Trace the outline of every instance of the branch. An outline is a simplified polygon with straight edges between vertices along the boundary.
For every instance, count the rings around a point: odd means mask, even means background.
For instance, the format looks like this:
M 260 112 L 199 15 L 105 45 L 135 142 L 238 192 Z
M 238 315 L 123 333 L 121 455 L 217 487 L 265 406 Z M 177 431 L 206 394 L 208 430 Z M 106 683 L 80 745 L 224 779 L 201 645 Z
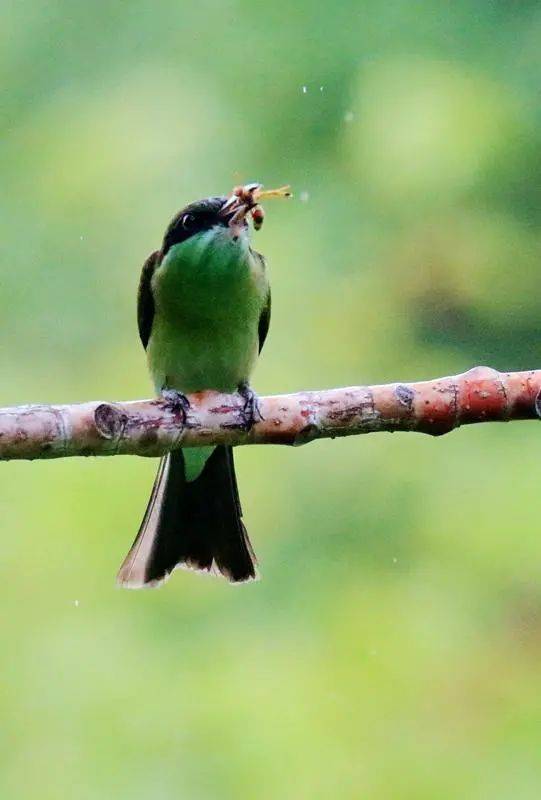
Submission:
M 48 458 L 75 456 L 128 454 L 155 457 L 181 446 L 268 444 L 300 445 L 317 439 L 384 431 L 416 431 L 434 435 L 444 434 L 464 424 L 539 418 L 541 414 L 541 370 L 503 374 L 487 367 L 477 367 L 461 375 L 423 382 L 353 387 L 264 397 L 259 399 L 262 420 L 251 426 L 242 396 L 202 392 L 190 396 L 188 412 L 164 399 L 112 403 L 94 402 L 71 405 L 31 405 L 0 409 L 0 460 Z

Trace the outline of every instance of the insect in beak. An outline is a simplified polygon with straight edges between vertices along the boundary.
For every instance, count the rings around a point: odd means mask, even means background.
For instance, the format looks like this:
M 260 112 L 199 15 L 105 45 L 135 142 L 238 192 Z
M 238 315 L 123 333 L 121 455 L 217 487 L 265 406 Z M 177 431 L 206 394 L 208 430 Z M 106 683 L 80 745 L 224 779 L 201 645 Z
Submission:
M 259 204 L 262 199 L 269 199 L 277 197 L 292 197 L 289 185 L 275 189 L 264 190 L 262 184 L 256 183 L 250 183 L 245 185 L 234 187 L 233 191 L 222 207 L 220 215 L 227 218 L 229 226 L 235 228 L 246 224 L 246 216 L 250 214 L 255 230 L 259 230 L 262 226 L 264 218 L 264 210 Z

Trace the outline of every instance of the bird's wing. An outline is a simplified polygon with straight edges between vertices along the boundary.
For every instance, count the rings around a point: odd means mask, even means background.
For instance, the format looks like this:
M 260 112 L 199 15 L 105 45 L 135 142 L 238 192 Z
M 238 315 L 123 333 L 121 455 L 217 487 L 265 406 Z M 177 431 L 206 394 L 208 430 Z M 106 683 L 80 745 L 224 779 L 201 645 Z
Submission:
M 258 325 L 258 334 L 259 346 L 258 353 L 261 353 L 264 344 L 269 330 L 271 311 L 271 293 L 269 284 L 267 281 L 266 294 Z M 266 272 L 266 260 L 262 254 L 252 249 L 252 254 L 260 261 L 261 267 L 264 273 Z
M 155 251 L 148 257 L 143 266 L 139 284 L 137 300 L 137 317 L 139 333 L 143 346 L 146 349 L 151 333 L 155 309 L 151 285 L 151 281 L 155 270 L 159 264 L 159 259 L 160 255 L 159 251 Z
M 258 326 L 259 350 L 260 354 L 264 344 L 268 333 L 270 323 L 271 311 L 271 297 L 270 286 L 268 289 L 266 301 L 261 313 Z

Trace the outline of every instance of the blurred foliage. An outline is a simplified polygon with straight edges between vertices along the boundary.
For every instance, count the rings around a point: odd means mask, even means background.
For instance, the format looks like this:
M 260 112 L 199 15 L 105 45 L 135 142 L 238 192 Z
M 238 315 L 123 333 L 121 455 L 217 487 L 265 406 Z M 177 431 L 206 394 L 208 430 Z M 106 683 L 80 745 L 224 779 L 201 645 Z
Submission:
M 255 382 L 260 392 L 434 377 L 485 362 L 501 370 L 541 366 L 539 323 L 541 232 L 541 8 L 534 2 L 376 2 L 349 0 L 326 4 L 226 0 L 70 3 L 4 0 L 0 8 L 1 128 L 0 269 L 2 404 L 146 396 L 150 386 L 135 324 L 134 300 L 140 265 L 180 205 L 247 180 L 293 184 L 298 201 L 271 206 L 256 246 L 269 257 L 273 286 L 273 326 Z M 302 449 L 244 448 L 236 454 L 246 519 L 261 562 L 262 582 L 240 588 L 179 572 L 160 593 L 115 591 L 112 578 L 140 522 L 156 463 L 130 458 L 3 464 L 0 498 L 2 612 L 0 798 L 159 800 L 167 798 L 404 798 L 538 798 L 541 778 L 541 604 L 537 427 L 528 423 L 464 429 L 438 441 L 408 434 L 316 443 Z

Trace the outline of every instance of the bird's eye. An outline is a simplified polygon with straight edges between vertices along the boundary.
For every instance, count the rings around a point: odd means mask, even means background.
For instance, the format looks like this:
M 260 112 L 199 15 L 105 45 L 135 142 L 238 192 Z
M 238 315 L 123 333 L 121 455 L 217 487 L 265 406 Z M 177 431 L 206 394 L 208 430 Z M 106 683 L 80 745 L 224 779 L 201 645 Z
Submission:
M 196 220 L 193 214 L 184 214 L 181 220 L 181 223 L 184 229 L 188 231 L 193 229 Z

